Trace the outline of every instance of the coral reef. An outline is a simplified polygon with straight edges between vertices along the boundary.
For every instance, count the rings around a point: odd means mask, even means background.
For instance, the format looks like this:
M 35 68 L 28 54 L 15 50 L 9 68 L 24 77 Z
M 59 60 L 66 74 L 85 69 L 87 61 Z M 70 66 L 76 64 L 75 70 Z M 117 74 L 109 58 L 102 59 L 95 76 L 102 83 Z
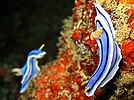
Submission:
M 133 14 L 134 8 L 134 4 L 133 0 L 99 0 L 94 1 L 90 0 L 75 0 L 75 5 L 76 5 L 73 9 L 73 15 L 67 19 L 64 20 L 64 24 L 59 41 L 58 45 L 59 49 L 58 55 L 56 60 L 51 62 L 44 66 L 42 66 L 41 70 L 37 76 L 37 77 L 31 80 L 28 89 L 21 95 L 20 99 L 29 100 L 27 99 L 44 100 L 91 100 L 104 99 L 102 100 L 109 99 L 114 100 L 127 99 L 134 99 L 134 64 L 133 66 L 134 59 L 134 46 L 133 48 L 134 40 L 134 18 Z M 104 8 L 109 14 L 113 22 L 115 29 L 115 40 L 119 45 L 121 49 L 123 58 L 120 64 L 120 68 L 118 72 L 115 76 L 114 79 L 109 82 L 104 88 L 96 90 L 95 95 L 91 97 L 87 97 L 84 93 L 84 86 L 81 86 L 82 82 L 88 79 L 96 69 L 98 64 L 99 59 L 97 45 L 96 40 L 90 40 L 91 33 L 95 31 L 95 25 L 94 21 L 95 19 L 96 13 L 94 5 L 94 2 L 96 2 L 104 7 Z M 113 88 L 111 89 L 111 85 Z

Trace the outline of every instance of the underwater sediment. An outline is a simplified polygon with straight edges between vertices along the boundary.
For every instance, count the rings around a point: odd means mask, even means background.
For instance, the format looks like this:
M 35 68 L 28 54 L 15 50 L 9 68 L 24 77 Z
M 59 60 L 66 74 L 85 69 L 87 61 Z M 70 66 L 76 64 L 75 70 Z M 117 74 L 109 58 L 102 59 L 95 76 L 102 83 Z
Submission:
M 36 77 L 30 80 L 29 85 L 25 92 L 21 95 L 20 99 L 25 100 L 82 100 L 96 100 L 100 99 L 107 100 L 105 99 L 118 100 L 126 99 L 130 100 L 134 99 L 134 0 L 95 0 L 97 1 L 91 0 L 75 0 L 75 6 L 73 9 L 73 15 L 68 18 L 64 20 L 63 30 L 59 38 L 59 42 L 57 45 L 59 49 L 58 55 L 56 60 L 52 61 L 45 65 L 41 67 L 40 71 Z M 84 93 L 84 86 L 80 85 L 85 81 L 88 80 L 90 76 L 94 73 L 99 63 L 99 58 L 98 47 L 97 43 L 95 39 L 90 39 L 91 33 L 96 30 L 95 25 L 96 10 L 95 9 L 94 3 L 100 4 L 108 13 L 112 19 L 112 23 L 115 29 L 115 40 L 119 46 L 121 50 L 122 58 L 119 65 L 119 69 L 113 79 L 102 88 L 98 88 L 95 92 L 93 96 L 89 97 Z

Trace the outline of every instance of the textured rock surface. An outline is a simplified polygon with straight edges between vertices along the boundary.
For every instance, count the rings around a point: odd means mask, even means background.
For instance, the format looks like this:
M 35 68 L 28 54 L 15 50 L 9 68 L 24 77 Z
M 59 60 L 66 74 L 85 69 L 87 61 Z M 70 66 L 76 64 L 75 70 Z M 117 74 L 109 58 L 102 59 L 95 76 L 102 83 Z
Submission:
M 41 70 L 37 76 L 37 77 L 31 80 L 28 89 L 22 94 L 20 99 L 24 99 L 24 100 L 28 99 L 43 100 L 91 100 L 104 99 L 102 100 L 109 99 L 113 100 L 128 99 L 134 99 L 134 64 L 133 66 L 134 58 L 133 54 L 134 50 L 133 43 L 134 45 L 134 19 L 133 14 L 134 8 L 134 4 L 133 0 L 127 0 L 129 1 L 123 0 L 98 0 L 94 1 L 90 0 L 76 0 L 75 3 L 76 6 L 73 9 L 73 15 L 67 19 L 64 20 L 64 24 L 63 29 L 60 36 L 58 45 L 59 49 L 58 55 L 56 60 L 51 62 L 44 66 L 42 66 Z M 123 58 L 120 64 L 120 69 L 112 80 L 103 88 L 96 90 L 95 95 L 91 97 L 87 97 L 83 92 L 85 86 L 81 86 L 81 83 L 86 80 L 90 77 L 97 67 L 99 59 L 96 40 L 91 40 L 90 37 L 91 33 L 95 31 L 95 25 L 94 21 L 96 13 L 93 2 L 96 2 L 103 6 L 104 8 L 109 14 L 113 22 L 115 29 L 115 40 L 119 45 L 122 51 Z

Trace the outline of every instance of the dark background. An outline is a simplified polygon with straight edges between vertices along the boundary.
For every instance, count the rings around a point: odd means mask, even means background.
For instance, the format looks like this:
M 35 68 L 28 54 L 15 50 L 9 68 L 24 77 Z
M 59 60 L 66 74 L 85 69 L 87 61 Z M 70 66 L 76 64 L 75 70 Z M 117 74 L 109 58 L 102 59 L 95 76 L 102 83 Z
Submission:
M 9 0 L 1 0 L 0 3 L 0 100 L 15 100 L 20 96 L 19 92 L 20 84 L 21 77 L 17 77 L 15 76 L 11 73 L 11 69 L 15 67 L 22 67 L 25 63 L 25 62 L 27 55 L 31 50 L 39 48 L 44 42 L 45 44 L 45 49 L 44 49 L 47 53 L 47 55 L 40 61 L 40 65 L 43 65 L 48 62 L 56 58 L 56 55 L 58 50 L 56 46 L 56 43 L 58 43 L 58 37 L 60 36 L 60 32 L 62 29 L 62 25 L 63 25 L 62 21 L 66 18 L 72 14 L 72 9 L 74 6 L 74 0 Z

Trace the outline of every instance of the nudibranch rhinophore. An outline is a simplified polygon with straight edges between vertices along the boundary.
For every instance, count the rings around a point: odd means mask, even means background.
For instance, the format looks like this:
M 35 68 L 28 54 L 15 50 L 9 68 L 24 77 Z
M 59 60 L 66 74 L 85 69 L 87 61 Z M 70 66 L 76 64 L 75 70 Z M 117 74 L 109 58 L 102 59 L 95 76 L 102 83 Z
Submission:
M 38 63 L 37 59 L 39 59 L 43 57 L 46 53 L 47 52 L 40 50 L 44 47 L 44 43 L 39 49 L 31 51 L 28 55 L 26 63 L 21 69 L 19 68 L 15 68 L 11 71 L 14 72 L 15 72 L 17 76 L 18 76 L 22 75 L 21 86 L 20 93 L 23 93 L 27 87 L 28 85 L 29 80 L 37 75 L 38 71 L 40 71 L 40 68 L 38 67 Z
M 95 17 L 96 30 L 98 30 L 102 29 L 102 32 L 98 38 L 96 39 L 97 41 L 99 52 L 99 62 L 98 66 L 96 70 L 87 82 L 86 86 L 85 87 L 85 92 L 87 96 L 91 96 L 93 95 L 95 91 L 99 86 L 102 87 L 110 81 L 114 76 L 119 68 L 119 63 L 122 57 L 121 55 L 121 51 L 118 45 L 114 40 L 115 36 L 114 28 L 111 20 L 109 15 L 99 4 L 95 4 L 95 6 L 97 14 L 96 19 Z

